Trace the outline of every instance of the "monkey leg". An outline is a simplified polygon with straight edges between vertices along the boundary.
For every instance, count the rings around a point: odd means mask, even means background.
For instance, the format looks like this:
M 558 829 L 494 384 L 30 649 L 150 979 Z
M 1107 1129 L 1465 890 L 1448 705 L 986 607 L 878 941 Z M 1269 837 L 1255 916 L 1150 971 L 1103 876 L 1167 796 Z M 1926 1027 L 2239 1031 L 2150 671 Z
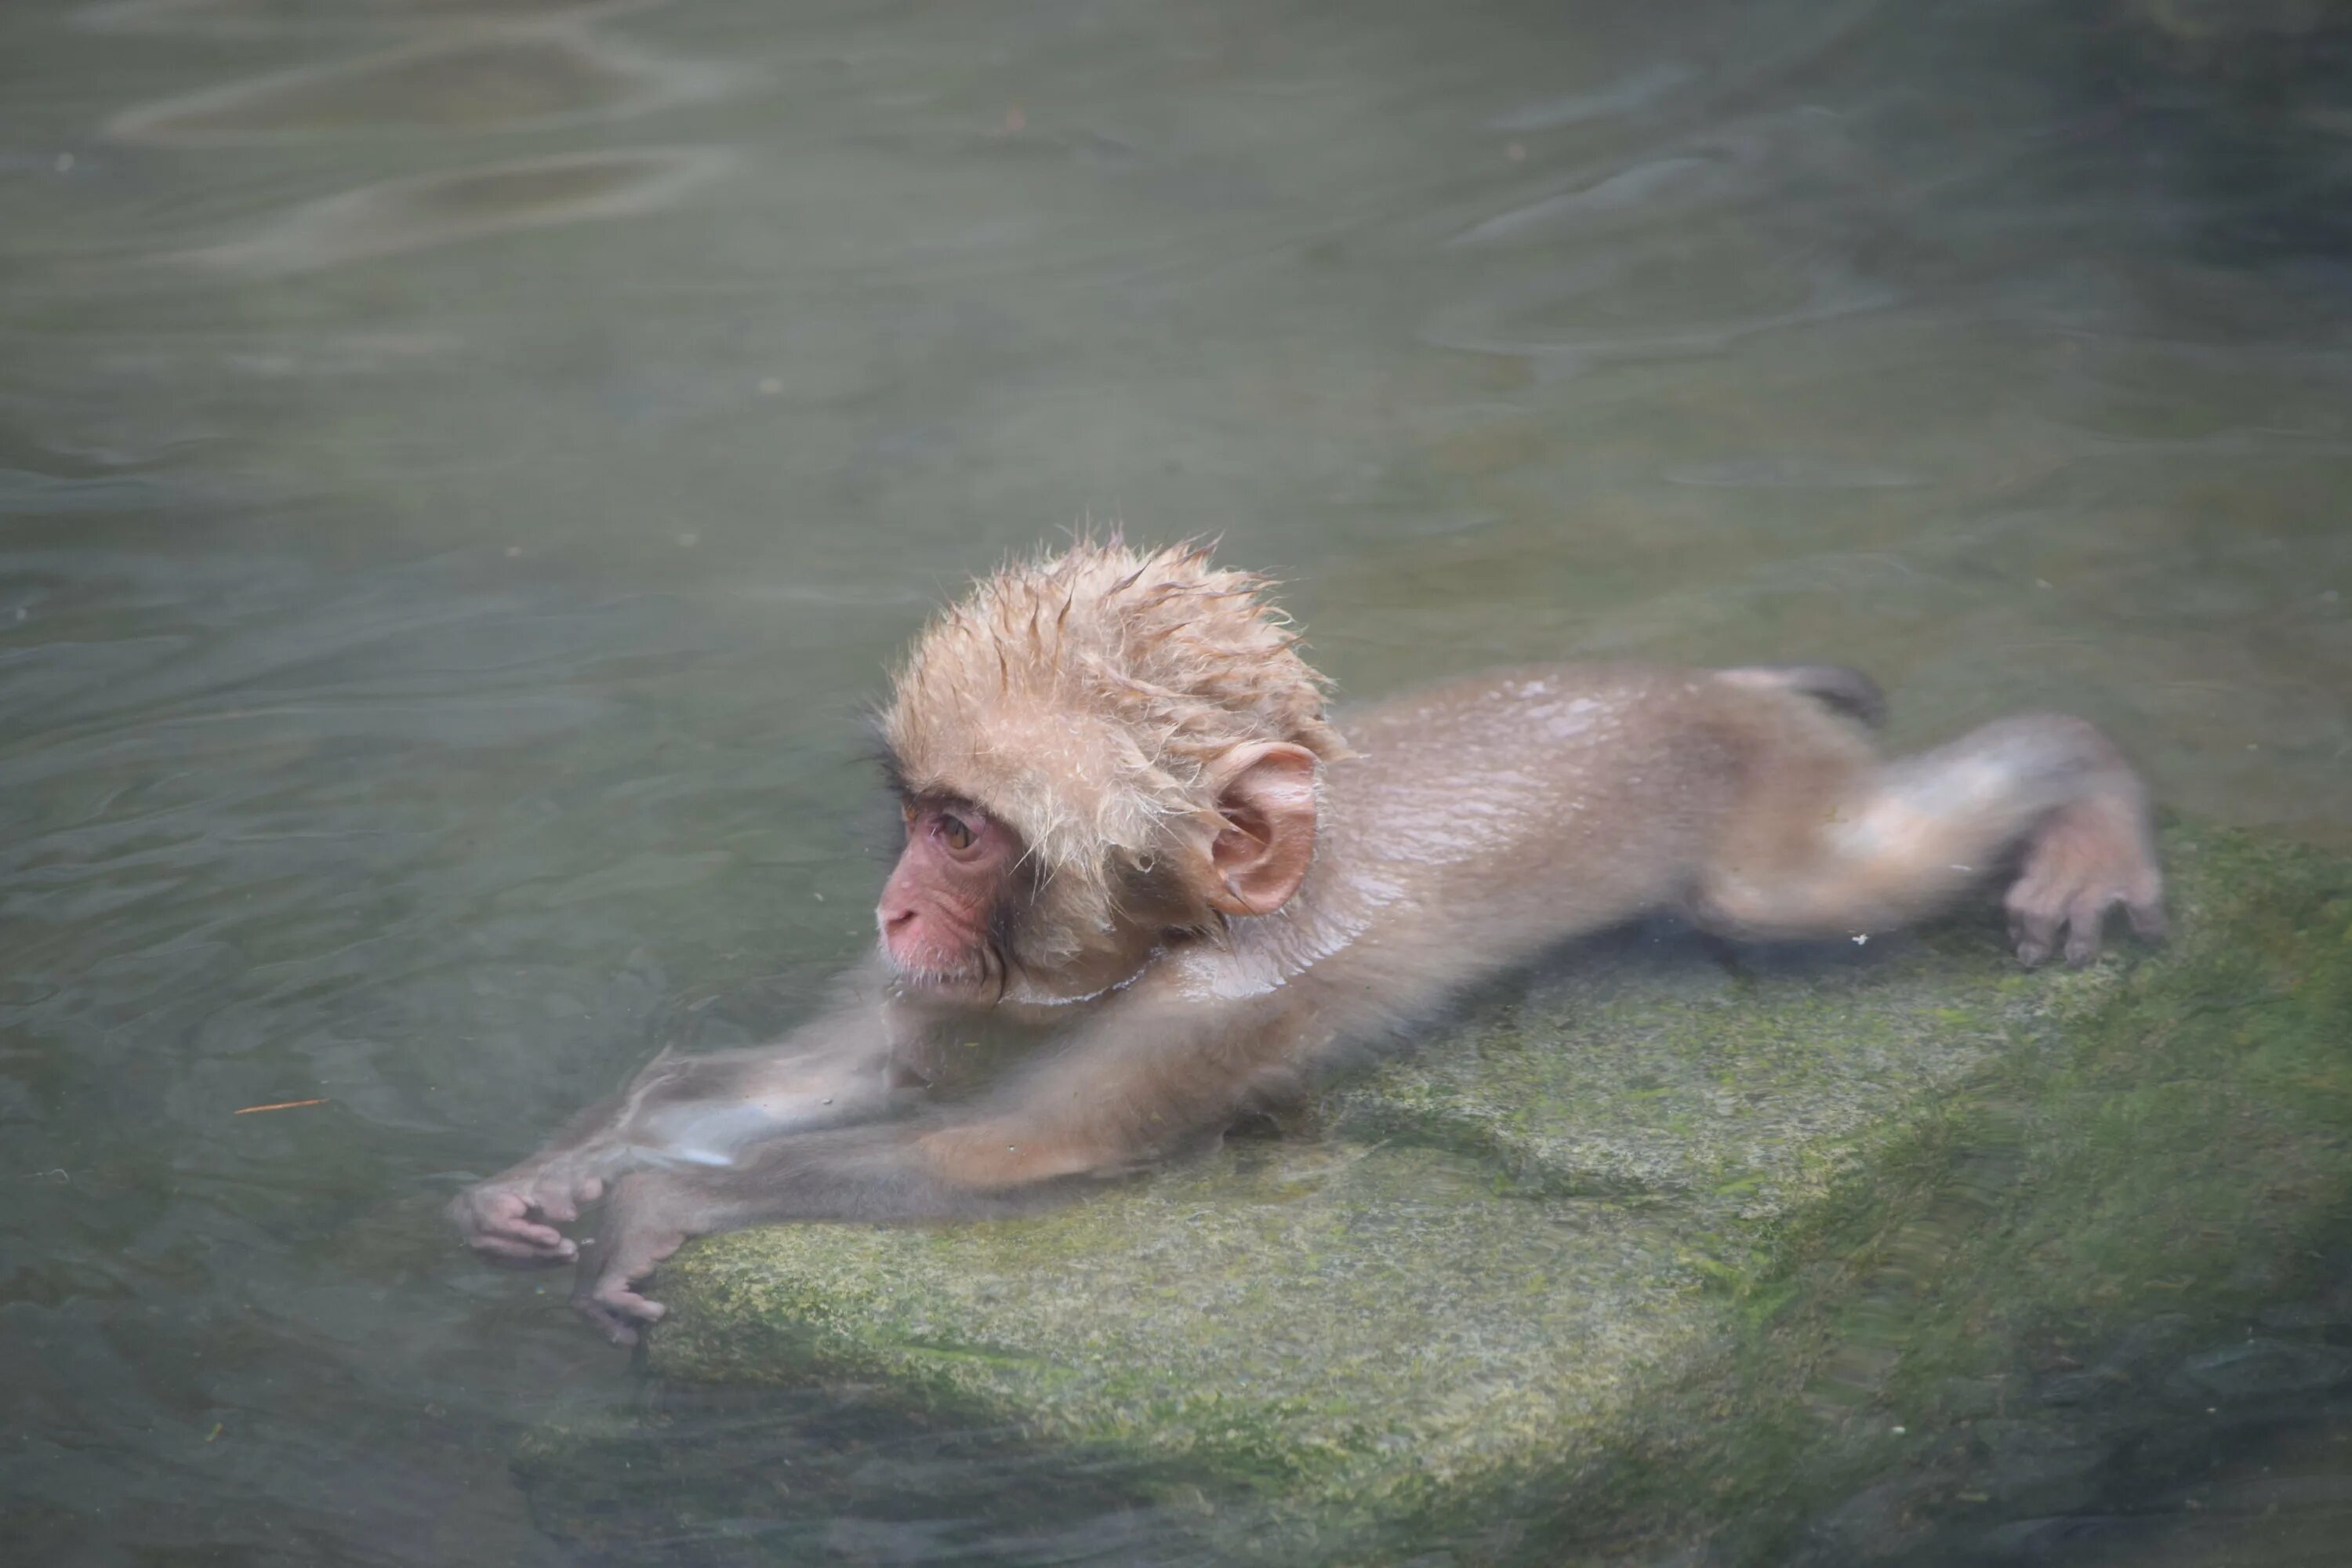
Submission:
M 689 1223 L 683 1187 L 664 1173 L 646 1172 L 629 1174 L 614 1182 L 595 1243 L 583 1258 L 571 1302 L 614 1344 L 625 1347 L 636 1343 L 641 1327 L 660 1321 L 667 1308 L 641 1295 L 633 1288 L 635 1281 L 650 1274 L 699 1228 Z
M 2024 848 L 2019 872 L 2006 897 L 2012 942 L 2022 963 L 2039 964 L 2063 941 L 2065 957 L 2077 965 L 2096 957 L 2107 910 L 2120 904 L 2139 933 L 2153 940 L 2165 930 L 2161 891 L 2143 787 L 2114 746 L 2089 723 L 2062 715 L 2028 715 L 1997 721 L 1942 748 L 1874 767 L 1850 767 L 1823 792 L 1823 772 L 1801 760 L 1762 765 L 1701 877 L 1696 910 L 1703 922 L 1733 934 L 1769 937 L 1861 933 L 1898 925 L 1941 907 Z

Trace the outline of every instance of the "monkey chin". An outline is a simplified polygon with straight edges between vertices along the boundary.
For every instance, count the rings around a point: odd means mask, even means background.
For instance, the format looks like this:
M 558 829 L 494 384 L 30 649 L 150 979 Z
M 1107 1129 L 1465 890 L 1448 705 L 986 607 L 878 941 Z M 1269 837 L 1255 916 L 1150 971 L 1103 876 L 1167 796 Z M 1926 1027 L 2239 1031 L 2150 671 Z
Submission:
M 885 938 L 877 944 L 880 954 L 890 973 L 893 989 L 908 998 L 961 1006 L 982 1007 L 992 1005 L 1003 994 L 1005 977 L 1001 967 L 978 955 L 952 955 L 924 948 L 902 954 Z

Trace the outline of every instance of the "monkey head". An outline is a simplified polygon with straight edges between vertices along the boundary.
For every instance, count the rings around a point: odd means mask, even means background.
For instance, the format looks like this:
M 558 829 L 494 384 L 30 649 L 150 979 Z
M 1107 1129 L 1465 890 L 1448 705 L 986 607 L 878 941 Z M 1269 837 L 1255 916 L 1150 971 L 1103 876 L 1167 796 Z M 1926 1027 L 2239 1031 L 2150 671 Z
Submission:
M 907 822 L 908 840 L 877 909 L 883 950 L 905 984 L 929 991 L 985 996 L 1082 994 L 1122 981 L 1171 938 L 1217 930 L 1227 916 L 1272 913 L 1295 893 L 1314 856 L 1318 763 L 1346 752 L 1323 714 L 1325 689 L 1255 575 L 1212 567 L 1204 545 L 1138 552 L 1114 540 L 1009 566 L 983 580 L 924 628 L 898 669 L 880 725 Z

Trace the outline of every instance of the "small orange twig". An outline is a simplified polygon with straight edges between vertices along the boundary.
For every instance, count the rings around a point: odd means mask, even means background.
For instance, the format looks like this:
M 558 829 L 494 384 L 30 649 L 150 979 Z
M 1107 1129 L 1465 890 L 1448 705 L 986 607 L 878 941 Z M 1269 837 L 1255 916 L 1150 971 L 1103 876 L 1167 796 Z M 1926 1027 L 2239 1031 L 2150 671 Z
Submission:
M 327 1102 L 327 1098 L 319 1098 L 255 1105 L 234 1110 L 233 1115 L 242 1115 L 320 1105 Z

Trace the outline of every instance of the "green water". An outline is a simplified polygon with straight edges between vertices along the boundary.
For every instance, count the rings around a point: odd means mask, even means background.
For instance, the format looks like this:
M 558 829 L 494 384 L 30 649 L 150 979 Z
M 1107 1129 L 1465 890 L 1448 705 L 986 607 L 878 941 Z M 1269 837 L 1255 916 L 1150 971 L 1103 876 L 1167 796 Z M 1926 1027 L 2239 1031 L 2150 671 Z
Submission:
M 1697 661 L 1833 658 L 1874 669 L 1913 741 L 2025 705 L 2072 708 L 2110 726 L 2181 808 L 2352 845 L 2352 68 L 2327 7 L 2093 5 L 777 4 L 775 0 L 13 0 L 0 11 L 0 1517 L 26 1562 L 569 1563 L 590 1549 L 537 1529 L 507 1458 L 535 1421 L 664 1399 L 524 1279 L 458 1257 L 433 1216 L 454 1185 L 517 1154 L 667 1038 L 748 1038 L 792 1016 L 817 976 L 860 947 L 894 819 L 874 802 L 860 718 L 881 661 L 962 574 L 1088 518 L 1148 536 L 1223 532 L 1228 558 L 1284 574 L 1318 658 L 1351 693 L 1507 658 L 1632 655 Z M 776 1552 L 866 1561 L 1132 1556 L 1150 1525 L 1075 1482 L 1048 1518 L 1023 1516 L 958 1434 L 870 1432 L 819 1398 L 776 1451 L 843 1500 L 768 1535 Z M 2272 1460 L 2302 1479 L 2234 1515 L 2158 1507 L 2157 1561 L 2276 1561 L 2330 1534 L 2352 1491 L 2329 1430 L 2298 1425 L 2213 1458 L 2241 1480 Z

